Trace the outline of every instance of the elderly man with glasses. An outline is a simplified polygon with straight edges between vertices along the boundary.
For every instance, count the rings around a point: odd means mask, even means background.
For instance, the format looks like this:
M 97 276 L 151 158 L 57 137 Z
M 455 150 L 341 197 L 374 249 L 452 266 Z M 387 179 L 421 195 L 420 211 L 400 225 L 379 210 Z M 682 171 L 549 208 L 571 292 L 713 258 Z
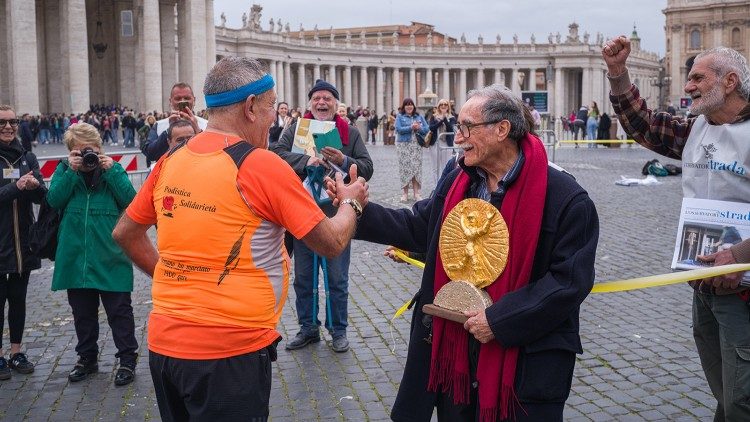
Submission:
M 355 237 L 427 255 L 421 286 L 415 297 L 409 347 L 404 373 L 391 415 L 394 421 L 429 421 L 435 407 L 440 421 L 494 421 L 503 419 L 561 421 L 565 402 L 568 397 L 577 353 L 582 352 L 579 330 L 579 307 L 593 286 L 595 254 L 598 240 L 598 218 L 593 202 L 571 176 L 549 165 L 543 143 L 530 131 L 533 120 L 520 99 L 499 84 L 469 92 L 469 99 L 460 111 L 456 126 L 455 145 L 464 151 L 457 168 L 447 169 L 430 198 L 417 202 L 412 209 L 388 209 L 372 202 L 365 207 Z M 464 313 L 468 320 L 463 324 L 425 314 L 422 306 L 433 303 L 436 291 L 449 281 L 442 261 L 440 235 L 446 215 L 466 198 L 477 198 L 497 209 L 508 225 L 509 245 L 506 270 L 485 290 L 494 303 L 485 309 L 470 309 Z

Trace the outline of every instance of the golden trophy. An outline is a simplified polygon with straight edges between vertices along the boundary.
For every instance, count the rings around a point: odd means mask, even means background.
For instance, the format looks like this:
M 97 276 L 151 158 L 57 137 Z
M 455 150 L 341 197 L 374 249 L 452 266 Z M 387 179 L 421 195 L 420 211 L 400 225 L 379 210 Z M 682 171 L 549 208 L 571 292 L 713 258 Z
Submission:
M 471 198 L 460 201 L 448 214 L 441 229 L 439 241 L 439 250 L 444 269 L 450 280 L 436 294 L 432 304 L 423 305 L 423 313 L 462 323 L 469 319 L 462 313 L 469 310 L 482 310 L 493 304 L 490 296 L 484 289 L 492 284 L 500 275 L 506 266 L 509 247 L 509 234 L 507 226 L 500 212 L 488 202 L 478 199 Z

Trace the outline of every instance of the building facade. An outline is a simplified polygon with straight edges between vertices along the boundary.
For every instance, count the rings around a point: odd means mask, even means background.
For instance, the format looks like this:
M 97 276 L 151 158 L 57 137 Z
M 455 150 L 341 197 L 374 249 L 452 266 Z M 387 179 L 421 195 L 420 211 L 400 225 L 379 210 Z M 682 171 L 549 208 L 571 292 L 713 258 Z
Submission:
M 120 104 L 139 111 L 168 109 L 169 90 L 176 81 L 188 82 L 200 93 L 206 73 L 215 61 L 214 0 L 0 0 L 0 45 L 7 46 L 0 54 L 0 103 L 12 104 L 19 113 L 78 113 L 88 110 L 91 104 Z M 203 96 L 198 94 L 196 108 L 203 108 Z
M 567 35 L 551 34 L 538 41 L 533 34 L 528 42 L 521 42 L 516 35 L 511 42 L 502 42 L 499 36 L 487 43 L 480 37 L 474 43 L 467 42 L 463 35 L 458 39 L 439 33 L 431 25 L 415 22 L 408 25 L 398 25 L 355 28 L 299 30 L 293 31 L 279 20 L 261 24 L 261 6 L 254 5 L 242 28 L 227 28 L 224 18 L 216 29 L 216 58 L 235 55 L 256 58 L 265 63 L 276 81 L 279 100 L 304 109 L 307 102 L 307 92 L 317 78 L 323 78 L 335 84 L 347 105 L 368 107 L 380 114 L 398 108 L 405 96 L 415 99 L 428 88 L 439 97 L 453 100 L 458 108 L 465 102 L 467 90 L 495 83 L 503 84 L 519 95 L 544 101 L 546 91 L 546 111 L 554 116 L 566 116 L 572 111 L 595 100 L 604 111 L 609 109 L 606 67 L 601 57 L 602 35 L 579 34 L 579 26 L 574 23 L 569 26 Z M 658 55 L 641 50 L 639 43 L 635 43 L 630 69 L 633 79 L 642 84 L 644 96 L 657 99 L 659 88 L 653 84 L 658 80 L 660 66 Z
M 690 67 L 696 55 L 704 50 L 720 46 L 730 47 L 737 50 L 750 60 L 750 1 L 744 0 L 668 0 L 667 7 L 664 11 L 666 18 L 667 43 L 665 61 L 665 85 L 669 87 L 667 98 L 676 105 L 680 105 L 680 100 L 685 97 L 684 87 Z

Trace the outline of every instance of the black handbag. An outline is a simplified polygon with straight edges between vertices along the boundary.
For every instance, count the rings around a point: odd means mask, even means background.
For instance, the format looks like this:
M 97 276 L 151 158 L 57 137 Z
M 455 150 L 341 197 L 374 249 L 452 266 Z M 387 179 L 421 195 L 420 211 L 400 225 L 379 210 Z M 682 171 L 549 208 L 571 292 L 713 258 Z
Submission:
M 415 136 L 418 144 L 422 147 L 427 147 L 430 146 L 426 143 L 425 136 L 423 135 L 419 132 L 415 132 Z
M 54 261 L 55 257 L 58 240 L 58 232 L 60 224 L 62 218 L 62 214 L 50 206 L 45 199 L 41 203 L 37 220 L 29 228 L 29 248 L 38 258 L 45 258 Z

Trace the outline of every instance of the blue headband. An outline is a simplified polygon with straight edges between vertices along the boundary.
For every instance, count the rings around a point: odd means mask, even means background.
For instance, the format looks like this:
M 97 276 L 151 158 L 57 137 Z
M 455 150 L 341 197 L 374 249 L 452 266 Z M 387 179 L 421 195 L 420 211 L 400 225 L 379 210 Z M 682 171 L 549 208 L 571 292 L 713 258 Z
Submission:
M 275 86 L 275 82 L 270 74 L 265 74 L 263 77 L 256 81 L 229 91 L 213 94 L 205 95 L 205 99 L 207 107 L 217 107 L 229 105 L 241 102 L 245 100 L 251 95 L 259 95 L 271 89 Z

